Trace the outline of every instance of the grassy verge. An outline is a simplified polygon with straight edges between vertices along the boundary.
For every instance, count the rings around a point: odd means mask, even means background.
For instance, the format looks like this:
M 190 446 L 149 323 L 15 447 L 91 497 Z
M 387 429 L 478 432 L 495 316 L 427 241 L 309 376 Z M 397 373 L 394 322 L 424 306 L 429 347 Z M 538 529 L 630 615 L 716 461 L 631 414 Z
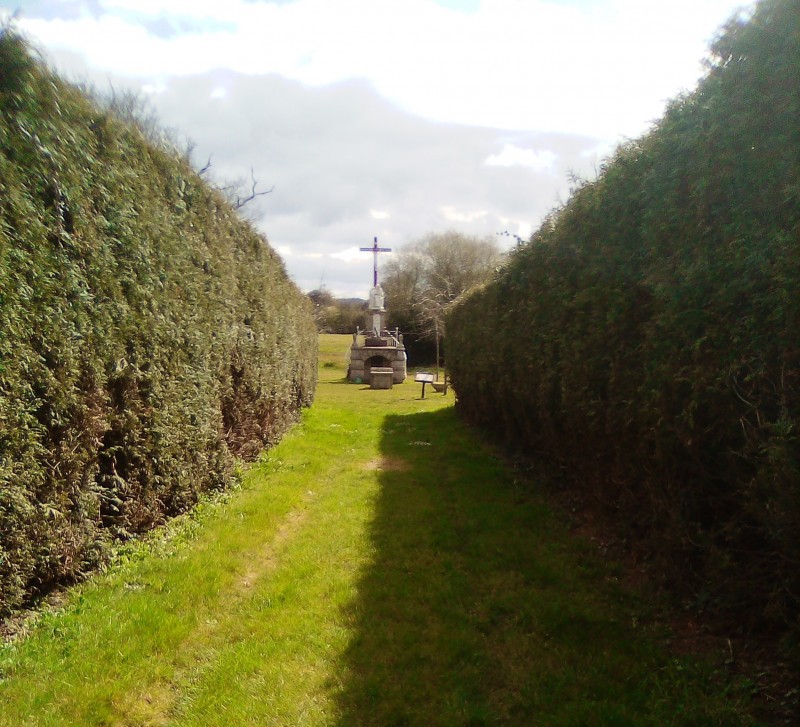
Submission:
M 639 603 L 615 584 L 613 564 L 602 563 L 586 546 L 570 539 L 565 528 L 530 487 L 524 487 L 453 417 L 452 398 L 430 393 L 420 401 L 420 386 L 410 382 L 383 392 L 343 383 L 347 337 L 321 337 L 321 374 L 316 404 L 284 441 L 245 475 L 242 489 L 179 531 L 179 535 L 75 589 L 63 610 L 42 617 L 30 635 L 4 647 L 0 655 L 0 725 L 561 725 L 750 725 L 739 692 L 725 687 L 707 665 L 668 655 L 654 635 L 637 628 Z

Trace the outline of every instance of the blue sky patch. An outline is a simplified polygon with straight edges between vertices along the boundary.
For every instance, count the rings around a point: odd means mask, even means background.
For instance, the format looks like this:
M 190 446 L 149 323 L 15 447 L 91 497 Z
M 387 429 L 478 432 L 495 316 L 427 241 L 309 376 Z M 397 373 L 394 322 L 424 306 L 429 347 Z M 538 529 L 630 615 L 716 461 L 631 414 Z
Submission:
M 148 30 L 151 34 L 163 39 L 170 39 L 178 36 L 225 31 L 235 32 L 237 26 L 233 23 L 221 23 L 212 19 L 204 20 L 163 14 L 156 18 L 144 18 L 133 15 L 127 18 L 139 23 Z
M 98 17 L 103 13 L 99 0 L 18 0 L 14 2 L 9 3 L 9 8 L 13 11 L 19 10 L 22 17 L 49 20 L 59 19 L 64 20 L 74 20 L 84 17 Z

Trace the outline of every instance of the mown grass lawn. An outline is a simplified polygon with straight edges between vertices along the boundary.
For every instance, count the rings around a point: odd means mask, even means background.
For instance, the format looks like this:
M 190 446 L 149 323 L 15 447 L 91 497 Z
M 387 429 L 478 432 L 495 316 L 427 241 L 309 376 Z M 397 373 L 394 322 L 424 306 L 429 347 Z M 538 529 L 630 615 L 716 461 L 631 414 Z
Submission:
M 246 472 L 241 489 L 154 535 L 106 573 L 73 590 L 63 609 L 42 615 L 28 636 L 3 647 L 0 653 L 0 725 L 382 725 L 751 725 L 743 690 L 731 687 L 708 664 L 669 655 L 656 633 L 638 627 L 644 603 L 617 585 L 615 564 L 602 561 L 585 542 L 571 538 L 563 520 L 549 509 L 534 483 L 522 484 L 454 415 L 452 394 L 420 396 L 420 386 L 410 381 L 385 392 L 343 382 L 348 336 L 321 336 L 320 381 L 316 404 L 282 443 Z

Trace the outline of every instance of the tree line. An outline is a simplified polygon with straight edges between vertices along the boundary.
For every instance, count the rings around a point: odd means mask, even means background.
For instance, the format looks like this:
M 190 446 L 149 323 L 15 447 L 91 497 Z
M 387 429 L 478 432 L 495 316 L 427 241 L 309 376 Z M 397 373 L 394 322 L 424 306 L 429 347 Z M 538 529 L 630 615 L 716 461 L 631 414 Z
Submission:
M 430 232 L 398 248 L 386 263 L 381 276 L 381 284 L 386 294 L 387 322 L 389 328 L 399 328 L 412 352 L 410 356 L 413 365 L 434 364 L 442 360 L 441 349 L 445 335 L 445 311 L 463 293 L 488 279 L 506 259 L 495 238 L 474 236 L 454 230 L 441 232 Z M 326 288 L 312 290 L 308 295 L 314 305 L 318 331 L 333 333 L 350 333 L 365 326 L 366 300 L 354 299 L 336 299 Z

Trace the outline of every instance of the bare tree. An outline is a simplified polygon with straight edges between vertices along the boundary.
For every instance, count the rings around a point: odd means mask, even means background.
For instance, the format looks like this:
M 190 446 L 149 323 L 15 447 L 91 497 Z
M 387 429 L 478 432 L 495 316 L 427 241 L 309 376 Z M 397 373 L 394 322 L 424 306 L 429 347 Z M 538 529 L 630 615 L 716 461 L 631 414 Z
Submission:
M 440 346 L 445 333 L 445 312 L 454 300 L 471 288 L 485 281 L 496 269 L 503 258 L 496 241 L 490 237 L 473 237 L 451 230 L 443 233 L 431 233 L 403 248 L 387 263 L 383 282 L 394 324 L 434 341 L 436 348 L 437 378 L 439 372 Z
M 109 91 L 104 94 L 91 89 L 91 93 L 98 103 L 119 118 L 137 128 L 153 144 L 182 157 L 191 165 L 195 144 L 191 139 L 183 138 L 179 131 L 162 125 L 151 99 L 139 91 L 128 89 L 117 89 L 109 83 Z M 198 175 L 206 177 L 207 181 L 221 191 L 227 201 L 237 212 L 258 198 L 274 192 L 274 186 L 266 190 L 260 190 L 252 166 L 249 180 L 245 177 L 215 182 L 210 173 L 213 155 L 210 155 L 204 165 L 197 170 Z
M 274 185 L 269 190 L 261 191 L 257 191 L 258 182 L 255 178 L 253 170 L 251 166 L 251 179 L 252 185 L 249 193 L 246 194 L 242 194 L 237 190 L 235 194 L 235 199 L 231 204 L 237 211 L 258 197 L 270 194 L 274 189 Z

